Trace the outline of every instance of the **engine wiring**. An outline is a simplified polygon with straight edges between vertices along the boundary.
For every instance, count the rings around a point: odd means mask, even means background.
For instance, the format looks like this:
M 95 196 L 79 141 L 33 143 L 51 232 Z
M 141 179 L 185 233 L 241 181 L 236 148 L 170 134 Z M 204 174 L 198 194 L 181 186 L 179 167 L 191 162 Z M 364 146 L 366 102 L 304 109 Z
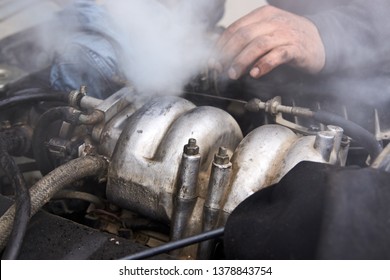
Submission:
M 283 113 L 312 119 L 320 123 L 336 125 L 342 127 L 346 134 L 362 146 L 368 153 L 373 161 L 381 153 L 382 147 L 373 134 L 358 124 L 334 114 L 320 110 L 314 111 L 307 108 L 282 105 L 279 99 L 275 104 L 275 99 L 264 102 L 258 99 L 248 101 L 202 93 L 184 92 L 186 94 L 199 96 L 237 103 L 249 112 L 257 112 L 262 110 L 274 116 Z M 0 232 L 4 233 L 4 239 L 0 238 L 0 243 L 3 247 L 9 234 L 9 240 L 3 258 L 8 259 L 16 259 L 18 255 L 28 223 L 31 214 L 35 213 L 47 200 L 38 200 L 36 194 L 30 195 L 34 198 L 30 201 L 30 196 L 19 167 L 8 160 L 7 164 L 1 164 L 7 174 L 15 173 L 10 178 L 15 187 L 15 206 L 0 218 Z M 67 181 L 73 181 L 71 169 L 75 172 L 71 162 L 52 170 L 49 154 L 46 152 L 44 144 L 48 126 L 55 121 L 67 120 L 79 124 L 78 119 L 79 115 L 75 115 L 73 107 L 55 107 L 45 112 L 39 119 L 32 137 L 32 151 L 39 167 L 45 178 L 36 185 L 46 185 L 53 183 L 51 177 L 55 176 L 59 178 L 63 176 L 62 181 L 54 184 L 56 191 L 62 189 Z M 200 234 L 170 242 L 160 246 L 145 250 L 141 252 L 123 257 L 121 260 L 135 260 L 144 259 L 171 252 L 184 247 L 223 236 L 225 228 L 220 228 L 215 230 L 204 232 Z M 10 97 L 0 100 L 0 109 L 31 102 L 48 101 L 58 101 L 66 103 L 68 96 L 64 94 L 46 93 L 41 93 L 39 89 L 31 89 L 18 92 Z M 82 192 L 62 190 L 56 194 L 52 189 L 48 198 L 64 198 L 84 200 L 100 206 L 105 204 L 99 197 Z M 86 173 L 81 173 L 78 177 L 91 176 L 108 168 L 104 158 L 92 157 L 88 159 L 77 159 L 72 162 L 80 161 L 79 168 L 92 169 Z M 2 138 L 0 142 L 2 154 L 7 155 L 7 149 Z M 13 224 L 5 223 L 5 220 L 10 221 L 9 217 L 14 218 L 12 233 L 10 228 Z M 87 167 L 83 161 L 89 161 L 97 166 Z
M 67 102 L 68 95 L 63 93 L 57 92 L 45 92 L 41 89 L 29 89 L 27 90 L 22 90 L 15 93 L 11 96 L 0 100 L 0 110 L 5 110 L 10 108 L 16 106 L 30 102 L 53 101 L 57 101 L 63 103 Z
M 57 168 L 41 179 L 30 189 L 31 203 L 31 215 L 33 215 L 60 190 L 72 183 L 86 177 L 93 176 L 99 176 L 103 173 L 105 173 L 108 167 L 108 163 L 105 158 L 99 157 L 87 156 L 73 160 Z M 0 249 L 4 248 L 8 240 L 16 213 L 14 204 L 0 218 Z
M 139 260 L 148 258 L 173 251 L 184 247 L 205 241 L 217 238 L 223 236 L 224 232 L 224 228 L 220 228 L 218 229 L 206 232 L 186 238 L 182 239 L 172 242 L 167 243 L 163 245 L 143 251 L 138 253 L 123 257 L 119 260 Z
M 2 256 L 2 259 L 12 260 L 17 258 L 26 232 L 30 217 L 30 211 L 31 203 L 29 191 L 27 185 L 21 172 L 12 156 L 8 153 L 11 151 L 20 148 L 20 144 L 24 141 L 20 141 L 20 136 L 14 135 L 9 136 L 2 133 L 0 135 L 0 166 L 12 183 L 14 189 L 15 205 L 15 217 L 7 246 Z

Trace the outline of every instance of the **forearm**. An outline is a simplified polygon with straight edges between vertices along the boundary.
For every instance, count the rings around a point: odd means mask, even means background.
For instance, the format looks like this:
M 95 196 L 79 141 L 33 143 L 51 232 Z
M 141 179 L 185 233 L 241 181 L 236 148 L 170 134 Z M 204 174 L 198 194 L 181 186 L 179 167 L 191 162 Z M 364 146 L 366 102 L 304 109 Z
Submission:
M 119 65 L 122 55 L 122 49 L 119 42 L 120 36 L 116 33 L 112 23 L 108 15 L 104 9 L 90 1 L 82 1 L 78 0 L 62 13 L 58 20 L 62 29 L 56 31 L 61 34 L 62 39 L 56 47 L 56 55 L 51 69 L 50 80 L 51 86 L 57 90 L 68 91 L 75 89 L 82 85 L 87 85 L 89 89 L 89 94 L 99 98 L 104 98 L 116 90 L 118 86 L 116 79 L 122 76 Z
M 390 25 L 387 19 L 387 13 L 390 9 L 390 1 L 384 0 L 380 0 L 369 2 L 361 0 L 357 0 L 345 6 L 343 6 L 307 17 L 317 26 L 324 45 L 326 56 L 325 66 L 322 72 L 324 74 L 336 71 L 344 71 L 350 69 L 358 69 L 362 67 L 368 67 L 371 65 L 375 65 L 384 60 L 384 53 L 390 49 Z

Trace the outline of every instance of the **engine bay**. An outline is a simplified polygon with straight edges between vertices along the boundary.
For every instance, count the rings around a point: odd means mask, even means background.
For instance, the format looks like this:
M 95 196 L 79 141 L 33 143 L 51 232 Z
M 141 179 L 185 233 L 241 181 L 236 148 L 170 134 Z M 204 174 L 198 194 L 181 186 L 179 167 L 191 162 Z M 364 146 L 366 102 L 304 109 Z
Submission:
M 8 36 L 0 41 L 1 52 L 0 61 L 0 137 L 2 173 L 0 179 L 1 189 L 1 249 L 18 246 L 20 259 L 117 259 L 169 244 L 176 244 L 195 236 L 204 238 L 185 247 L 171 247 L 153 257 L 159 259 L 216 259 L 233 258 L 222 237 L 224 227 L 228 224 L 231 214 L 247 199 L 292 176 L 291 171 L 302 163 L 360 170 L 375 169 L 384 173 L 389 171 L 389 152 L 388 143 L 390 122 L 386 103 L 363 104 L 357 101 L 346 102 L 324 93 L 320 85 L 307 87 L 298 77 L 293 85 L 274 74 L 274 78 L 256 83 L 247 79 L 227 84 L 211 70 L 207 69 L 189 81 L 182 92 L 152 96 L 144 96 L 130 83 L 120 83 L 104 98 L 100 98 L 84 84 L 68 92 L 60 92 L 48 87 L 48 72 L 51 66 L 51 53 L 36 46 L 30 30 L 26 29 Z M 25 223 L 27 228 L 23 243 L 16 245 L 10 241 L 15 238 L 17 223 Z M 29 201 L 27 207 L 19 198 Z M 30 221 L 27 225 L 20 216 Z M 257 227 L 246 229 L 255 232 Z M 233 227 L 241 227 L 238 221 Z

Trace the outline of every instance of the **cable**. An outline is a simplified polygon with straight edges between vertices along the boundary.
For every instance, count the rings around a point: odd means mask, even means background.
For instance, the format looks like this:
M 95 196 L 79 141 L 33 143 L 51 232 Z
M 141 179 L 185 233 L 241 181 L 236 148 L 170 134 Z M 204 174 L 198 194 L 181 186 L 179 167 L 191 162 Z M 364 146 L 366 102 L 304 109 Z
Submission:
M 219 228 L 219 229 L 202 233 L 201 234 L 190 237 L 176 241 L 168 243 L 158 247 L 153 248 L 131 255 L 121 258 L 121 260 L 138 260 L 147 258 L 172 251 L 194 244 L 219 237 L 224 234 L 224 228 Z
M 14 150 L 18 150 L 24 141 L 17 135 L 6 135 L 0 134 L 0 165 L 11 182 L 14 189 L 15 203 L 16 207 L 15 214 L 15 219 L 8 244 L 2 257 L 4 259 L 12 260 L 17 258 L 25 235 L 30 217 L 30 206 L 31 208 L 30 196 L 28 188 L 21 172 L 13 158 L 9 154 L 8 152 Z
M 12 88 L 7 91 L 6 94 L 7 97 L 21 96 L 24 95 L 26 96 L 32 94 L 40 93 L 44 93 L 48 90 L 46 89 L 34 87 L 32 88 L 23 87 L 23 89 L 19 89 L 13 90 Z
M 15 95 L 4 99 L 0 100 L 0 110 L 4 110 L 14 106 L 29 102 L 50 101 L 57 101 L 67 103 L 68 96 L 67 94 L 59 93 L 44 93 L 32 91 L 32 92 L 27 93 L 28 91 L 26 90 L 26 94 Z

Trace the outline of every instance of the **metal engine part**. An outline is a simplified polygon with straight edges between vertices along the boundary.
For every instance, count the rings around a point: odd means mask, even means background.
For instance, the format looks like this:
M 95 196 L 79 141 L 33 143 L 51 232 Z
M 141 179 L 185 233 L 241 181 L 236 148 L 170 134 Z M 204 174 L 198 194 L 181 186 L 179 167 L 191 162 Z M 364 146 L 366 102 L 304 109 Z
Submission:
M 218 108 L 206 106 L 197 107 L 187 100 L 175 96 L 155 97 L 143 103 L 132 88 L 124 88 L 102 102 L 84 95 L 86 90 L 82 88 L 70 95 L 72 105 L 89 112 L 84 116 L 101 115 L 92 126 L 91 138 L 95 142 L 97 153 L 104 155 L 110 159 L 106 191 L 107 198 L 114 204 L 154 220 L 171 225 L 171 241 L 224 225 L 229 214 L 246 198 L 263 188 L 278 182 L 290 170 L 301 161 L 306 161 L 341 164 L 349 146 L 341 147 L 342 129 L 330 125 L 326 131 L 319 131 L 316 135 L 302 136 L 281 125 L 263 125 L 249 133 L 244 139 L 240 127 L 230 114 Z M 176 252 L 176 255 L 207 258 L 210 245 L 200 247 L 198 251 Z
M 238 125 L 230 115 L 220 109 L 209 107 L 197 107 L 188 101 L 177 97 L 165 97 L 154 99 L 146 104 L 128 119 L 126 126 L 119 139 L 111 161 L 108 177 L 107 197 L 121 206 L 132 210 L 136 210 L 147 216 L 166 221 L 170 220 L 173 210 L 172 198 L 175 191 L 175 186 L 178 179 L 178 173 L 184 146 L 190 138 L 195 138 L 200 149 L 201 158 L 199 182 L 200 197 L 204 197 L 205 187 L 207 183 L 207 173 L 209 172 L 213 156 L 220 146 L 224 146 L 232 152 L 243 137 Z
M 19 257 L 32 258 L 119 258 L 126 254 L 185 239 L 190 236 L 223 230 L 231 214 L 247 198 L 263 189 L 278 183 L 299 163 L 305 161 L 343 166 L 347 165 L 366 166 L 390 172 L 390 144 L 377 157 L 373 157 L 359 139 L 348 133 L 348 126 L 314 119 L 314 113 L 320 110 L 344 119 L 364 128 L 373 136 L 374 142 L 380 146 L 390 139 L 389 116 L 386 103 L 372 105 L 338 103 L 327 95 L 306 94 L 303 86 L 283 87 L 270 90 L 266 79 L 263 88 L 247 89 L 244 80 L 233 82 L 225 88 L 219 82 L 219 73 L 208 69 L 182 91 L 183 96 L 152 96 L 142 95 L 119 76 L 114 75 L 115 85 L 100 95 L 94 92 L 95 96 L 110 96 L 103 100 L 88 95 L 86 86 L 71 92 L 56 92 L 47 86 L 50 67 L 58 51 L 35 42 L 34 30 L 51 30 L 26 22 L 26 27 L 17 25 L 15 31 L 0 32 L 3 44 L 0 50 L 0 93 L 1 97 L 0 134 L 7 137 L 14 134 L 23 140 L 15 151 L 8 151 L 11 157 L 18 157 L 14 166 L 26 177 L 27 191 L 38 185 L 43 190 L 57 184 L 57 193 L 53 190 L 47 195 L 32 195 L 33 199 L 42 199 L 36 208 L 45 205 L 43 210 L 31 220 Z M 206 259 L 220 256 L 215 240 L 210 239 L 182 249 L 168 250 L 169 256 L 160 254 L 159 258 Z M 0 170 L 0 200 L 17 197 L 8 175 L 15 173 Z M 75 162 L 97 158 L 105 163 L 101 171 L 75 175 L 81 169 Z M 1 217 L 0 236 L 7 246 L 9 231 L 5 235 L 3 225 L 10 229 L 15 218 L 5 214 Z M 31 98 L 31 92 L 41 93 L 42 89 L 46 95 L 57 94 L 63 99 Z M 56 1 L 53 13 L 69 1 Z M 88 80 L 90 88 L 98 88 L 98 79 Z M 48 180 L 51 174 L 56 178 Z
M 67 143 L 81 143 L 78 149 L 78 158 L 88 155 L 103 156 L 109 161 L 105 191 L 108 202 L 149 219 L 170 226 L 170 240 L 179 240 L 198 233 L 215 229 L 225 224 L 229 215 L 239 204 L 253 193 L 278 182 L 285 175 L 299 162 L 308 161 L 332 164 L 344 164 L 349 145 L 342 145 L 343 131 L 340 127 L 328 126 L 326 130 L 305 136 L 298 134 L 283 126 L 275 124 L 262 125 L 243 137 L 239 124 L 230 114 L 219 108 L 207 106 L 198 106 L 183 98 L 175 96 L 161 96 L 148 99 L 139 96 L 133 88 L 123 88 L 105 100 L 100 100 L 86 95 L 86 88 L 82 88 L 69 94 L 69 105 L 73 107 L 69 112 L 72 116 L 62 124 L 57 141 L 48 141 L 49 153 L 58 158 L 56 143 L 60 143 L 64 149 L 62 155 L 65 159 Z M 198 246 L 193 246 L 186 249 L 172 252 L 173 257 L 209 259 L 213 244 L 208 241 Z
M 301 161 L 323 162 L 332 164 L 341 163 L 340 157 L 345 157 L 348 147 L 341 149 L 342 129 L 332 126 L 326 131 L 321 131 L 313 136 L 299 136 L 291 130 L 279 125 L 264 125 L 254 130 L 243 139 L 239 125 L 229 114 L 222 110 L 206 106 L 198 107 L 181 97 L 169 96 L 153 98 L 136 111 L 132 101 L 109 117 L 105 117 L 105 123 L 97 124 L 92 131 L 101 131 L 92 135 L 95 140 L 100 140 L 99 151 L 110 157 L 106 194 L 109 200 L 123 208 L 139 213 L 149 218 L 171 224 L 171 236 L 173 240 L 224 224 L 228 216 L 240 202 L 255 192 L 277 182 L 290 170 Z M 124 89 L 96 106 L 94 110 L 105 107 L 116 107 L 129 91 Z M 218 171 L 219 168 L 230 172 Z M 232 155 L 232 163 L 228 160 Z
M 302 161 L 306 161 L 330 163 L 335 163 L 335 161 L 331 162 L 330 155 L 333 149 L 339 149 L 341 143 L 336 143 L 336 134 L 330 131 L 321 131 L 315 136 L 299 136 L 287 128 L 277 125 L 265 125 L 253 131 L 247 135 L 237 148 L 232 159 L 233 168 L 233 176 L 226 199 L 222 210 L 227 214 L 231 213 L 240 202 L 255 192 L 263 188 L 278 182 L 281 178 L 297 164 Z

